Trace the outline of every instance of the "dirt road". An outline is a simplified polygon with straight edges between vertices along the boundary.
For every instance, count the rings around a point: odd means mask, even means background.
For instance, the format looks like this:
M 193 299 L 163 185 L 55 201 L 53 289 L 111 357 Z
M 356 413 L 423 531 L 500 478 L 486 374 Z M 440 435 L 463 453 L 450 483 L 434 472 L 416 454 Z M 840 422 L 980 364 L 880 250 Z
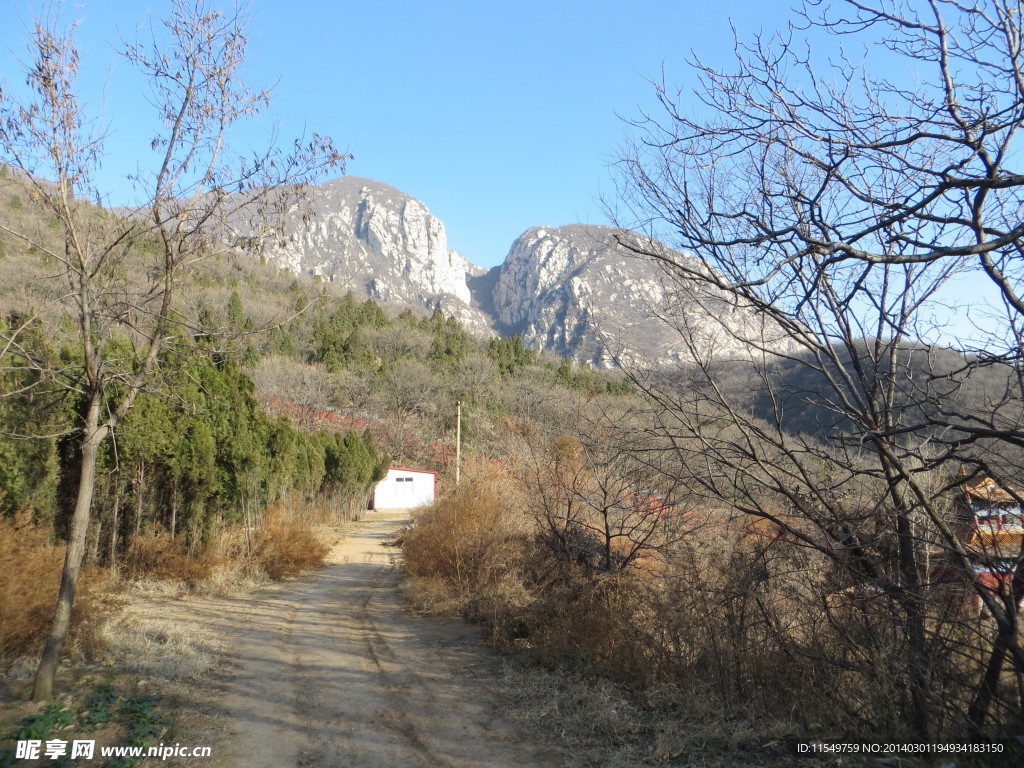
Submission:
M 230 674 L 216 708 L 226 726 L 212 744 L 215 765 L 277 768 L 303 766 L 367 768 L 495 768 L 557 766 L 563 762 L 501 717 L 490 686 L 501 662 L 480 643 L 478 633 L 456 621 L 421 619 L 406 614 L 399 603 L 398 551 L 384 544 L 408 519 L 404 513 L 375 513 L 334 549 L 325 569 L 275 588 L 241 598 L 218 598 L 194 607 L 200 619 L 231 635 Z

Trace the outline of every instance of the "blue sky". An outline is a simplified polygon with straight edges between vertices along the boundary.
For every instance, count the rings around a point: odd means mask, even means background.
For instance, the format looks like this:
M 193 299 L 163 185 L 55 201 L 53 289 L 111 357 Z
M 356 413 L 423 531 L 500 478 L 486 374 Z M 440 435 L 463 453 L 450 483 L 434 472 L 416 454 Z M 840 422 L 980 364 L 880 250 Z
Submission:
M 733 24 L 742 39 L 784 28 L 791 15 L 790 2 L 738 0 L 724 2 L 571 0 L 466 2 L 462 0 L 367 2 L 250 0 L 248 77 L 253 84 L 276 84 L 270 119 L 261 127 L 264 136 L 275 123 L 283 140 L 309 131 L 329 135 L 354 155 L 347 173 L 384 181 L 423 201 L 446 226 L 450 245 L 478 265 L 501 264 L 514 240 L 531 226 L 607 222 L 600 198 L 613 192 L 611 165 L 629 130 L 625 120 L 655 107 L 652 80 L 664 76 L 671 88 L 692 88 L 687 61 L 695 55 L 710 64 L 727 68 L 733 60 Z M 78 16 L 82 95 L 110 132 L 99 183 L 110 204 L 130 203 L 126 174 L 148 163 L 152 136 L 143 84 L 117 52 L 119 39 L 132 40 L 169 5 L 128 0 L 83 0 L 51 3 L 67 18 Z M 0 80 L 16 86 L 25 81 L 17 57 L 24 57 L 32 3 L 0 0 Z M 991 284 L 973 274 L 948 291 L 959 310 L 943 310 L 947 340 L 972 336 L 976 325 L 1001 325 L 982 319 Z M 980 305 L 968 315 L 964 302 Z
M 527 2 L 321 2 L 317 0 L 253 0 L 248 73 L 253 83 L 276 83 L 272 111 L 284 139 L 309 130 L 329 135 L 355 155 L 347 173 L 384 181 L 423 201 L 446 225 L 450 245 L 475 263 L 490 266 L 502 262 L 513 240 L 530 226 L 606 222 L 599 197 L 612 191 L 609 166 L 627 131 L 622 118 L 634 117 L 654 99 L 651 83 L 665 69 L 669 83 L 684 84 L 690 51 L 712 61 L 728 61 L 732 48 L 731 17 L 742 34 L 778 28 L 789 15 L 789 3 L 653 1 Z M 145 161 L 152 134 L 140 117 L 148 109 L 126 63 L 114 51 L 119 39 L 134 39 L 138 27 L 167 6 L 135 0 L 82 0 L 60 4 L 66 17 L 77 13 L 84 96 L 109 127 L 110 135 L 100 183 L 116 205 L 127 194 L 123 176 Z M 0 0 L 0 74 L 12 84 L 23 80 L 14 56 L 23 56 L 32 4 Z

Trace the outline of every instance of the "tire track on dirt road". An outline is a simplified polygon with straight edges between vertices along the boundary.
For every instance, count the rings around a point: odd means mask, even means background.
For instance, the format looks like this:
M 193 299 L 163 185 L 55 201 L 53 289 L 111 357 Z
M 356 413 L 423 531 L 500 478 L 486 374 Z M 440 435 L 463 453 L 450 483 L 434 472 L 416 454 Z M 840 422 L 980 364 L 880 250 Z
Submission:
M 297 766 L 325 768 L 554 768 L 565 761 L 500 716 L 500 706 L 488 683 L 498 674 L 500 660 L 480 643 L 478 631 L 455 620 L 420 619 L 407 614 L 400 606 L 398 552 L 383 545 L 409 520 L 405 514 L 376 512 L 333 549 L 323 570 L 245 598 L 212 600 L 204 614 L 233 637 L 232 673 L 219 708 L 230 726 L 212 746 L 217 765 L 251 768 Z

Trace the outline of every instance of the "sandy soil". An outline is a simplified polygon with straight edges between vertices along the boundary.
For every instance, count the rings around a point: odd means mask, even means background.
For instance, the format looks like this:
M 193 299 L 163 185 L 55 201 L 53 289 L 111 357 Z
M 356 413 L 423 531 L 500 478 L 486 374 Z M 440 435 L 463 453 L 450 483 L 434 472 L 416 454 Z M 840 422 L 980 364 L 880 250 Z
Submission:
M 205 630 L 229 638 L 226 671 L 207 686 L 200 682 L 186 694 L 175 740 L 183 744 L 212 746 L 212 758 L 189 760 L 186 765 L 262 767 L 310 766 L 364 768 L 486 768 L 559 766 L 565 761 L 502 717 L 492 685 L 500 671 L 500 659 L 480 642 L 479 632 L 459 621 L 416 618 L 406 613 L 399 602 L 399 551 L 385 544 L 408 519 L 405 513 L 377 512 L 335 547 L 322 571 L 250 595 L 183 602 L 167 608 L 169 614 L 205 625 Z

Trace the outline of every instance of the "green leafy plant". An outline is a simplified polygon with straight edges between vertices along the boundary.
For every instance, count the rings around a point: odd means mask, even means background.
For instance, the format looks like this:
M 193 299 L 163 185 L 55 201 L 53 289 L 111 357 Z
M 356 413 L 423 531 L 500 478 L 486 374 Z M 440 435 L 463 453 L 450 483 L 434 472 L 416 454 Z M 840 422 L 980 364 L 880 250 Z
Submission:
M 95 730 L 101 725 L 109 722 L 113 715 L 115 707 L 120 697 L 115 688 L 109 682 L 98 685 L 79 714 L 78 721 L 81 726 L 81 730 L 86 732 Z

